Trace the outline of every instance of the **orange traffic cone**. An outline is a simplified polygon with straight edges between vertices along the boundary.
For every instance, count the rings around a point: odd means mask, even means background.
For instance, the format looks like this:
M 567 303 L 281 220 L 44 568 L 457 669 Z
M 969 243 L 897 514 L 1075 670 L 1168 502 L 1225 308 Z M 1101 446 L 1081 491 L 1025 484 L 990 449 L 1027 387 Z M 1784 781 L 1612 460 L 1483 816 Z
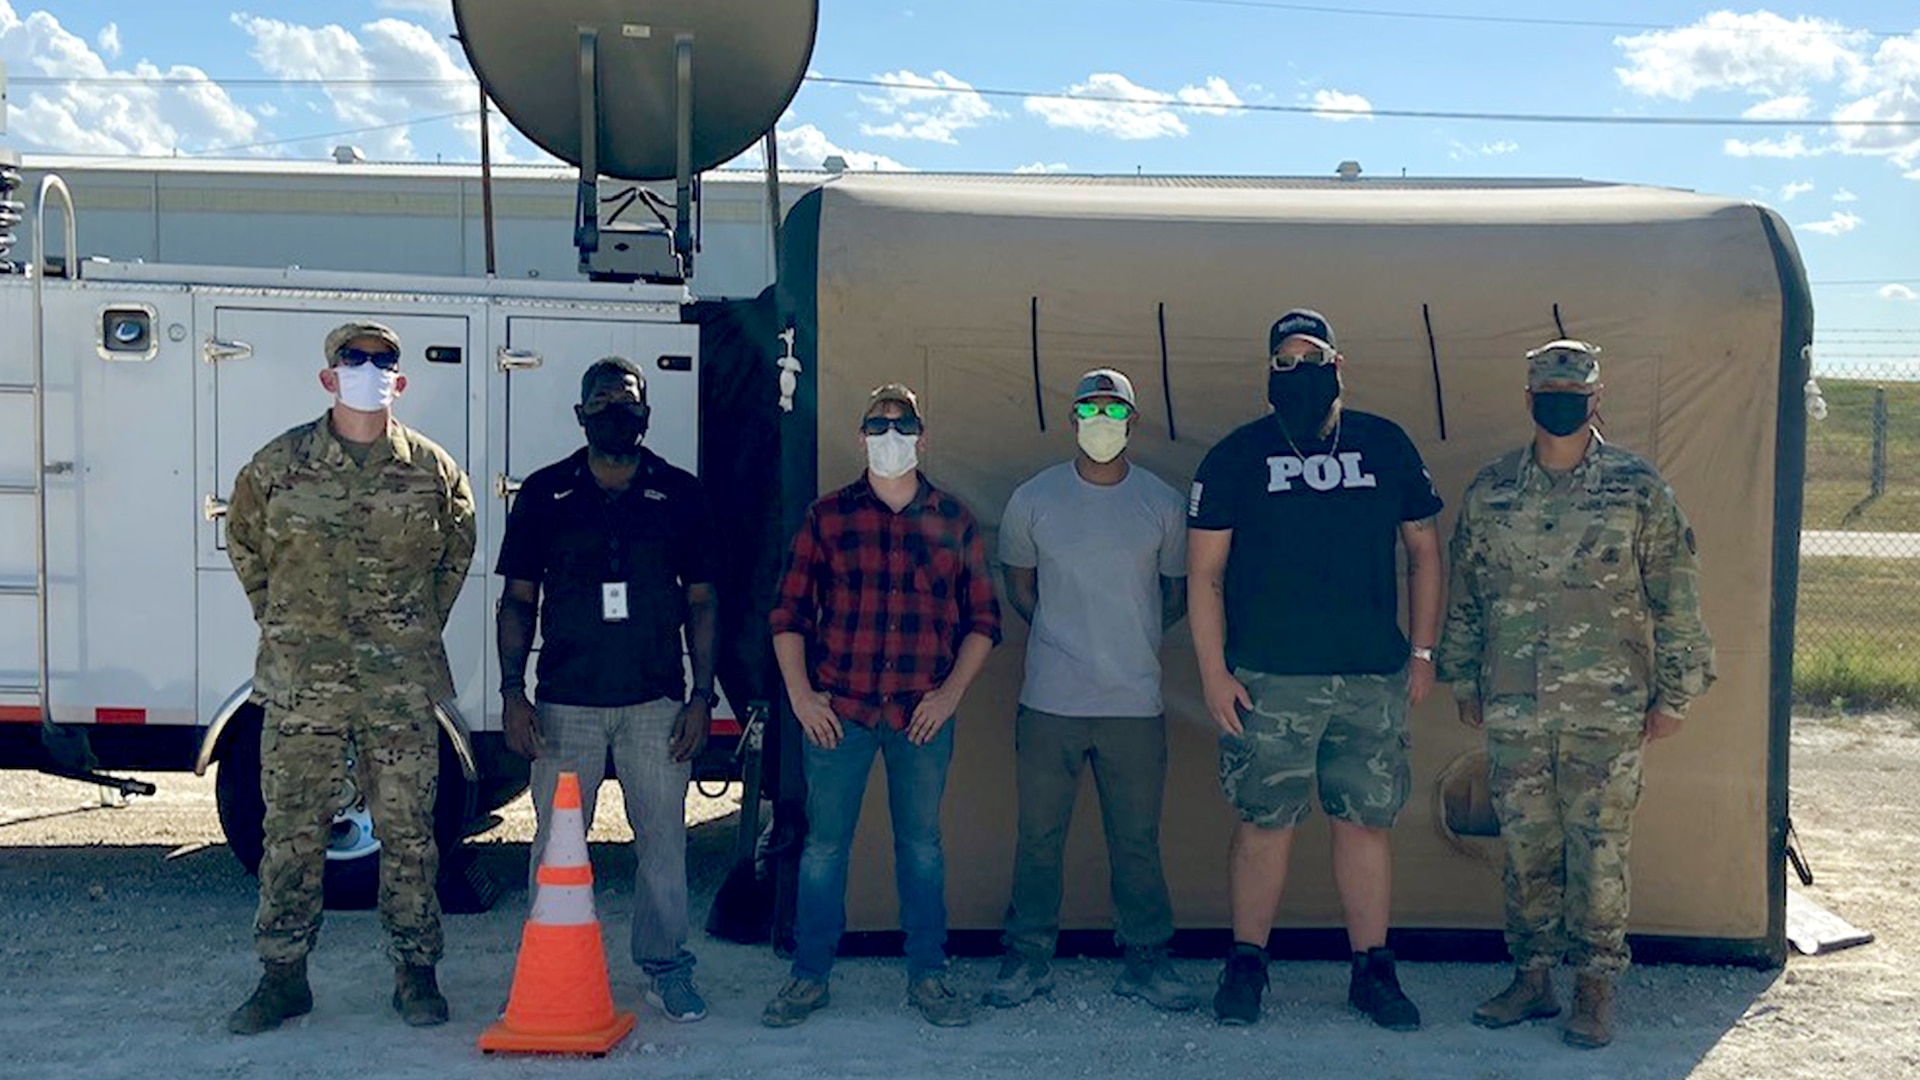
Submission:
M 604 1055 L 622 1040 L 637 1024 L 634 1014 L 614 1011 L 600 927 L 593 904 L 593 878 L 588 856 L 578 780 L 574 773 L 562 772 L 556 788 L 548 842 L 537 875 L 537 893 L 523 934 L 508 1006 L 502 1019 L 487 1028 L 477 1044 L 485 1052 L 548 1053 Z

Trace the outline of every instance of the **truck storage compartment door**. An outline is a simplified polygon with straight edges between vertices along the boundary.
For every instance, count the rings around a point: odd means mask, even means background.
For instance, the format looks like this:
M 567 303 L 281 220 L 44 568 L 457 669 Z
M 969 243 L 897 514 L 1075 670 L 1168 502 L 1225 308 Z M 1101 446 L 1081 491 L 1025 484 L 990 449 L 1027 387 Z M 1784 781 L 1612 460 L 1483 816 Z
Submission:
M 324 366 L 323 341 L 334 327 L 350 321 L 378 321 L 394 328 L 404 346 L 399 370 L 407 382 L 393 409 L 397 418 L 443 446 L 464 469 L 469 467 L 471 400 L 469 378 L 474 352 L 466 310 L 448 306 L 437 312 L 420 303 L 402 312 L 376 304 L 352 309 L 321 301 L 269 297 L 254 305 L 204 300 L 196 321 L 205 401 L 211 401 L 211 422 L 202 419 L 199 615 L 201 716 L 210 716 L 224 698 L 251 677 L 257 633 L 251 614 L 227 557 L 223 513 L 237 474 L 263 445 L 284 431 L 324 415 L 333 401 L 317 380 Z M 463 691 L 477 691 L 481 646 L 475 589 L 465 590 L 448 629 L 447 644 L 456 682 Z M 476 553 L 475 573 L 485 570 L 485 551 Z
M 581 376 L 596 359 L 612 355 L 631 359 L 644 373 L 651 414 L 645 446 L 677 467 L 698 474 L 699 415 L 698 328 L 673 322 L 595 318 L 530 317 L 510 314 L 506 319 L 505 347 L 494 358 L 494 374 L 503 389 L 504 441 L 500 472 L 490 480 L 486 496 L 499 509 L 490 516 L 487 550 L 497 554 L 504 534 L 509 497 L 528 474 L 573 454 L 584 445 L 584 434 L 572 410 L 580 400 Z M 489 727 L 498 726 L 498 697 L 489 698 Z M 502 584 L 496 576 L 489 578 L 489 601 L 496 599 Z

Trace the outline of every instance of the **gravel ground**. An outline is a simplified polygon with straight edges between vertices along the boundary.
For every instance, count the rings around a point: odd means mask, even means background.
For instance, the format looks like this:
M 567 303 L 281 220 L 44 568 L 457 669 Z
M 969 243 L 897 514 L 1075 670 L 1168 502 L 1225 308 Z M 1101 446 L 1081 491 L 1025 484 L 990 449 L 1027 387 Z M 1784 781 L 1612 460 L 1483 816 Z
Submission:
M 1344 1007 L 1344 965 L 1276 962 L 1264 1023 L 1251 1029 L 1218 1029 L 1206 1015 L 1167 1016 L 1111 995 L 1112 961 L 1065 960 L 1054 997 L 959 1030 L 932 1030 L 904 1011 L 898 961 L 849 959 L 836 972 L 833 1006 L 797 1030 L 773 1033 L 757 1025 L 758 1010 L 785 972 L 770 951 L 696 939 L 711 1016 L 700 1025 L 670 1025 L 643 1007 L 623 947 L 632 869 L 613 787 L 605 789 L 594 851 L 619 1003 L 642 1013 L 639 1031 L 602 1063 L 481 1058 L 473 1041 L 504 1000 L 525 899 L 520 885 L 532 817 L 523 799 L 478 846 L 483 864 L 510 888 L 494 912 L 450 918 L 442 982 L 455 1010 L 452 1024 L 420 1032 L 402 1027 L 386 1005 L 391 983 L 373 912 L 331 912 L 313 966 L 317 1011 L 279 1032 L 247 1040 L 226 1035 L 222 1021 L 256 977 L 248 933 L 255 888 L 220 845 L 210 782 L 160 776 L 161 795 L 126 806 L 102 806 L 91 788 L 24 774 L 0 774 L 0 1073 L 43 1080 L 237 1076 L 396 1078 L 474 1072 L 513 1077 L 639 1070 L 660 1077 L 1182 1076 L 1355 1075 L 1384 1078 L 1783 1077 L 1920 1077 L 1920 980 L 1913 975 L 1920 910 L 1920 729 L 1911 717 L 1803 719 L 1795 730 L 1794 819 L 1819 880 L 1808 894 L 1879 937 L 1874 944 L 1823 957 L 1795 957 L 1782 972 L 1672 966 L 1635 968 L 1622 983 L 1618 1042 L 1594 1054 L 1564 1050 L 1552 1023 L 1487 1033 L 1466 1022 L 1473 1003 L 1504 983 L 1505 969 L 1494 965 L 1406 964 L 1402 981 L 1428 1018 L 1422 1033 L 1401 1036 L 1373 1029 Z M 693 843 L 697 918 L 727 865 L 734 794 L 695 801 Z M 958 962 L 957 983 L 977 989 L 992 976 L 988 960 Z M 1182 960 L 1187 978 L 1210 986 L 1217 964 Z

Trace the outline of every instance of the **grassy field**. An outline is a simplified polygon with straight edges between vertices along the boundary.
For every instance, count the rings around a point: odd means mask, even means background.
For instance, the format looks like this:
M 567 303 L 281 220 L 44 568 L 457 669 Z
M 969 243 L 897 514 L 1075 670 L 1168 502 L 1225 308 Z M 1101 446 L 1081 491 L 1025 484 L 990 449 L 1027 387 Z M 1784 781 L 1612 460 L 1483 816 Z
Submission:
M 1841 529 L 1864 531 L 1920 532 L 1920 383 L 1879 383 L 1861 380 L 1822 379 L 1820 383 L 1830 410 L 1826 420 L 1808 422 L 1805 527 L 1810 530 Z M 1885 389 L 1888 405 L 1887 490 L 1879 499 L 1862 506 L 1869 493 L 1873 406 L 1876 385 Z
M 1849 709 L 1920 705 L 1920 560 L 1853 558 L 1807 558 L 1802 561 L 1796 636 L 1795 693 L 1804 706 Z M 1863 380 L 1821 379 L 1829 410 L 1827 419 L 1808 423 L 1805 529 L 1920 533 L 1920 384 Z M 1875 388 L 1885 389 L 1888 413 L 1885 493 L 1868 502 Z
M 1795 694 L 1805 704 L 1845 709 L 1875 708 L 1893 705 L 1920 706 L 1920 560 L 1853 558 L 1803 558 L 1801 569 L 1795 655 Z

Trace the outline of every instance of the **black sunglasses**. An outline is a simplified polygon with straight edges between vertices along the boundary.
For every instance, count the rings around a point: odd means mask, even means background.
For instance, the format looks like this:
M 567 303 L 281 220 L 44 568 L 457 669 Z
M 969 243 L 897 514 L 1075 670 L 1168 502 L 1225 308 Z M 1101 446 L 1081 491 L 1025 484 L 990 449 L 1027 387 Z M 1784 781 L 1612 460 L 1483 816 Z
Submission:
M 918 436 L 923 430 L 921 422 L 916 416 L 903 415 L 896 417 L 873 416 L 865 419 L 860 427 L 864 435 L 875 436 L 884 434 L 890 429 L 908 436 Z
M 392 370 L 398 368 L 400 361 L 400 353 L 391 350 L 369 351 L 348 347 L 341 347 L 334 355 L 341 366 L 356 367 L 369 363 L 382 370 Z

